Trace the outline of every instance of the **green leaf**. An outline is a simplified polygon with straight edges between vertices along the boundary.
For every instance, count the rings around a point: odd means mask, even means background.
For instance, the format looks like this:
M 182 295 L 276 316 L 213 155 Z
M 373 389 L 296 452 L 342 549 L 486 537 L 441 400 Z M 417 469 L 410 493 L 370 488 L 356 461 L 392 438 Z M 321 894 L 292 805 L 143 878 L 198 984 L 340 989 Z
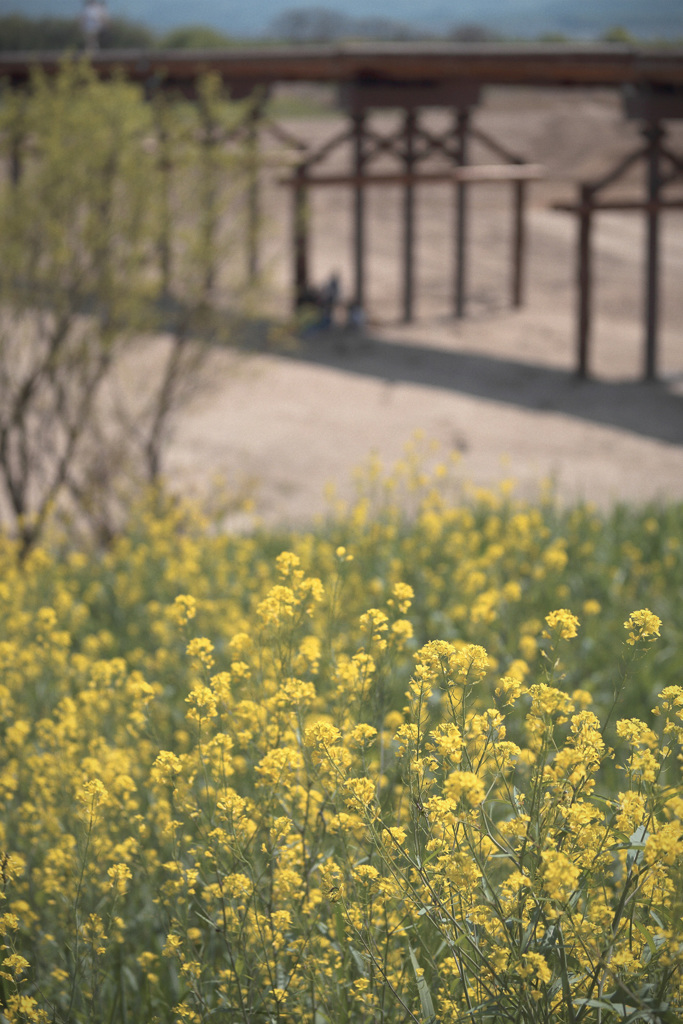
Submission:
M 340 947 L 343 948 L 345 943 L 345 933 L 344 924 L 341 907 L 337 904 L 334 911 L 334 926 L 335 936 Z
M 634 919 L 632 923 L 635 929 L 643 938 L 646 942 L 652 956 L 656 955 L 656 946 L 654 938 L 651 932 L 641 923 Z
M 364 978 L 368 977 L 367 963 L 362 954 L 352 946 L 348 948 L 360 976 Z
M 431 1024 L 435 1021 L 436 1017 L 432 1000 L 428 985 L 423 976 L 420 969 L 415 952 L 412 947 L 409 947 L 411 961 L 416 979 L 421 1008 L 421 1012 L 423 1024 Z
M 627 864 L 629 871 L 635 864 L 639 864 L 642 862 L 644 846 L 650 834 L 646 829 L 644 825 L 640 825 L 630 837 L 630 844 L 627 855 Z
M 604 999 L 593 999 L 575 998 L 574 1003 L 578 1006 L 586 1006 L 608 1012 L 611 1014 L 615 1013 L 616 1005 Z
M 525 813 L 524 804 L 524 794 L 515 786 L 513 786 L 512 794 L 515 811 L 519 814 Z

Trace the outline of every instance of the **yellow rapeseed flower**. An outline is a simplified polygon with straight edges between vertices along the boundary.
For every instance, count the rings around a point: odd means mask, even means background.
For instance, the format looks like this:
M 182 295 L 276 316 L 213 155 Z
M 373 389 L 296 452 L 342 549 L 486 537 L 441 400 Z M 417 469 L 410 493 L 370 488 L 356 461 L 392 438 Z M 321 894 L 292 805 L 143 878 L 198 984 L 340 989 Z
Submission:
M 648 609 L 641 609 L 631 613 L 628 619 L 624 623 L 624 628 L 629 631 L 629 635 L 627 639 L 627 643 L 633 646 L 640 640 L 653 641 L 660 636 L 661 619 Z
M 576 637 L 580 623 L 578 619 L 572 612 L 565 608 L 553 611 L 546 616 L 545 620 L 552 631 L 557 633 L 560 638 L 566 640 Z

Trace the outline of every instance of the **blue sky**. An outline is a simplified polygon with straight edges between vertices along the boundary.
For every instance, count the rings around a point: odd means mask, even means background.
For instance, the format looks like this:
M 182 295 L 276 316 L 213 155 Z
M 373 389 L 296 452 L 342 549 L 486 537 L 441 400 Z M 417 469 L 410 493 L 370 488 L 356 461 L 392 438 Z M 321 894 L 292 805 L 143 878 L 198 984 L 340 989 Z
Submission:
M 649 25 L 656 34 L 683 35 L 683 0 L 422 0 L 254 0 L 131 0 L 109 0 L 108 5 L 113 15 L 142 22 L 157 30 L 188 24 L 207 24 L 229 34 L 257 36 L 264 33 L 272 19 L 280 12 L 296 7 L 328 7 L 355 16 L 383 16 L 414 23 L 436 31 L 458 24 L 475 22 L 499 29 L 503 33 L 536 36 L 542 32 L 562 31 L 575 35 L 595 35 L 617 23 L 647 35 Z M 0 0 L 0 13 L 21 13 L 31 16 L 76 16 L 81 7 L 81 0 Z

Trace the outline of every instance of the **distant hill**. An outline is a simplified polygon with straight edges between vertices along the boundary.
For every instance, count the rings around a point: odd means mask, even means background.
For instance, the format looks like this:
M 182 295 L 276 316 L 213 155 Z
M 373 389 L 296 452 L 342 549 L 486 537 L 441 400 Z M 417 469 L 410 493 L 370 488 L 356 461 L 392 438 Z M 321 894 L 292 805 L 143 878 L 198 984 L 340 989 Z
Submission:
M 573 37 L 596 37 L 615 26 L 621 26 L 637 37 L 645 39 L 650 38 L 672 39 L 683 37 L 683 0 L 597 0 L 593 3 L 585 3 L 580 0 L 556 0 L 553 4 L 543 5 L 553 8 L 553 16 L 557 26 L 557 30 Z
M 683 38 L 683 0 L 430 0 L 418 5 L 415 0 L 322 0 L 260 0 L 255 4 L 246 4 L 241 0 L 174 0 L 109 0 L 109 8 L 113 16 L 143 23 L 155 31 L 165 31 L 181 25 L 205 25 L 233 36 L 263 36 L 276 17 L 293 8 L 325 7 L 355 18 L 379 18 L 403 21 L 435 33 L 444 32 L 460 24 L 479 24 L 499 34 L 519 38 L 535 38 L 546 33 L 562 33 L 573 38 L 596 38 L 617 25 L 642 38 Z M 16 13 L 31 17 L 76 17 L 81 7 L 80 0 L 0 0 L 0 14 Z

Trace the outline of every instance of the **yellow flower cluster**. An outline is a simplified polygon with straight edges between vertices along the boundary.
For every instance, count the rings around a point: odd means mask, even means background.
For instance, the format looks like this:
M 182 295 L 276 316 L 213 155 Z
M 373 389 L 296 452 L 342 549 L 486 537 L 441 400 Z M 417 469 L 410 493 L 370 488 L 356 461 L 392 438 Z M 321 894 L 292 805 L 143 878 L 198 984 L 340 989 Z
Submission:
M 624 624 L 624 628 L 630 631 L 627 643 L 633 646 L 640 640 L 653 640 L 660 636 L 661 619 L 648 609 L 644 609 L 632 612 L 628 619 Z
M 683 939 L 681 931 L 683 689 L 670 675 L 653 688 L 651 658 L 623 660 L 631 696 L 642 687 L 646 701 L 610 712 L 600 689 L 604 636 L 621 638 L 628 605 L 615 614 L 616 632 L 603 632 L 607 593 L 589 613 L 581 592 L 570 600 L 587 618 L 581 629 L 558 591 L 576 549 L 598 535 L 591 513 L 571 513 L 565 540 L 554 536 L 544 511 L 481 495 L 469 506 L 453 507 L 431 490 L 420 500 L 410 527 L 394 511 L 369 523 L 369 511 L 348 516 L 346 534 L 304 535 L 279 555 L 271 539 L 219 537 L 183 505 L 171 502 L 163 516 L 143 508 L 133 528 L 96 561 L 36 549 L 20 564 L 12 545 L 0 539 L 0 965 L 3 1023 L 160 1022 L 220 1020 L 373 1024 L 421 1020 L 565 1024 L 621 1021 L 625 992 L 632 1012 L 654 1020 L 661 1002 L 675 1018 L 683 1013 Z M 629 630 L 649 645 L 662 624 L 645 611 L 629 615 Z

